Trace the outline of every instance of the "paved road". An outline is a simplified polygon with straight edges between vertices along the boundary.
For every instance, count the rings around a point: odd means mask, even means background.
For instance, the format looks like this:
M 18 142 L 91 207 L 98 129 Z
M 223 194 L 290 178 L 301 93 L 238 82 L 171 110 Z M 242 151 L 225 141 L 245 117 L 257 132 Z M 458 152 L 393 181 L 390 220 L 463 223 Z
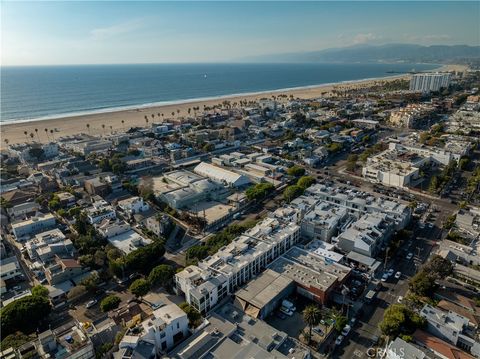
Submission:
M 408 289 L 408 279 L 414 275 L 423 262 L 427 261 L 435 245 L 435 241 L 432 239 L 439 237 L 441 230 L 437 225 L 432 229 L 415 230 L 417 237 L 409 247 L 407 242 L 399 249 L 396 256 L 387 263 L 387 270 L 392 267 L 395 271 L 401 271 L 402 275 L 399 280 L 391 277 L 387 282 L 383 283 L 383 289 L 377 293 L 377 297 L 372 303 L 364 306 L 363 314 L 359 319 L 358 325 L 336 351 L 332 354 L 332 358 L 367 358 L 367 350 L 374 345 L 374 338 L 380 336 L 380 331 L 377 325 L 382 321 L 384 312 L 389 305 L 398 303 L 399 297 L 404 297 Z M 411 252 L 415 254 L 413 260 L 407 260 L 405 255 Z

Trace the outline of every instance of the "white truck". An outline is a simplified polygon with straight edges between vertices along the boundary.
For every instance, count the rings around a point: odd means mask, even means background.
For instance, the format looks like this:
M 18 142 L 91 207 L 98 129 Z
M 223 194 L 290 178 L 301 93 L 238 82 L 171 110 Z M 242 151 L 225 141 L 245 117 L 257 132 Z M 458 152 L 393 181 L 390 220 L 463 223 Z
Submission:
M 282 302 L 282 306 L 289 310 L 293 312 L 296 310 L 296 306 L 295 308 L 294 304 L 287 300 L 283 300 Z

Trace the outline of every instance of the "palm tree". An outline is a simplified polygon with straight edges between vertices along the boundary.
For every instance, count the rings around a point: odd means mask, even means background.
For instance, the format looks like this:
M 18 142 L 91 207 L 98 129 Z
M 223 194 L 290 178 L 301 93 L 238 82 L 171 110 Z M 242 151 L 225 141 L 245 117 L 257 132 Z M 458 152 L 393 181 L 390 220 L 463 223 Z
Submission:
M 50 133 L 52 136 L 53 142 L 55 140 L 53 128 L 52 130 L 51 128 Z
M 86 126 L 89 133 L 90 133 L 90 124 L 87 123 Z
M 34 135 L 33 133 L 32 133 L 30 133 L 30 137 L 33 143 Z
M 105 134 L 105 124 L 102 124 L 103 132 L 104 136 Z
M 28 141 L 28 132 L 26 131 L 24 131 L 24 134 L 26 138 L 27 143 Z
M 36 134 L 38 140 L 40 143 L 40 139 L 38 133 L 38 128 L 35 128 L 34 130 Z
M 148 128 L 148 121 L 149 123 L 148 117 L 145 116 L 146 127 L 147 126 Z
M 156 114 L 151 114 L 152 119 L 154 119 L 155 115 Z
M 4 141 L 8 147 L 9 142 L 8 138 L 5 138 Z
M 176 114 L 175 113 L 173 110 L 171 113 L 172 117 Z
M 112 125 L 108 126 L 110 127 L 111 132 L 113 132 L 113 126 Z
M 126 121 L 122 120 L 121 121 L 122 125 L 122 129 L 124 129 L 124 122 Z
M 48 128 L 45 128 L 44 130 L 46 134 L 47 140 L 50 141 L 48 134 Z
M 178 115 L 180 113 L 180 109 L 179 109 L 176 110 Z
M 310 341 L 312 334 L 312 328 L 320 323 L 321 318 L 322 320 L 322 315 L 320 309 L 317 305 L 313 304 L 311 304 L 306 307 L 303 311 L 303 319 L 305 323 L 309 326 L 309 335 L 308 342 L 310 345 Z

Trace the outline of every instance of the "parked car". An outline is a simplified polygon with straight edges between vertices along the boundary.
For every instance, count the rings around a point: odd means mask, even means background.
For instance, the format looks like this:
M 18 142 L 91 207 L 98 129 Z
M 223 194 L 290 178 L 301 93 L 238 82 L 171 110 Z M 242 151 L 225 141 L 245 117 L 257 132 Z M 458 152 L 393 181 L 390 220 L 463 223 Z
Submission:
M 395 278 L 398 279 L 400 279 L 402 273 L 399 271 L 398 270 L 395 274 Z
M 411 260 L 413 257 L 413 253 L 411 252 L 407 254 L 406 258 L 407 260 Z
M 403 301 L 403 296 L 399 296 L 397 300 L 398 303 L 402 303 Z
M 335 343 L 336 345 L 340 345 L 342 342 L 344 338 L 342 335 L 339 335 L 336 340 Z
M 15 291 L 20 291 L 21 290 L 21 286 L 14 286 L 12 289 Z
M 387 271 L 389 272 L 387 272 L 389 277 L 393 275 L 394 273 L 394 269 L 392 268 Z
M 286 308 L 282 307 L 280 308 L 280 312 L 288 316 L 292 316 L 293 314 L 294 313 Z
M 388 273 L 384 273 L 382 276 L 381 280 L 382 282 L 386 282 L 388 279 L 389 278 Z
M 342 335 L 342 336 L 346 337 L 349 333 L 351 330 L 351 326 L 347 324 L 343 329 L 341 333 Z
M 312 329 L 313 331 L 314 332 L 321 336 L 324 336 L 324 332 L 318 327 L 315 327 Z
M 96 305 L 98 301 L 95 299 L 94 299 L 90 301 L 86 304 L 86 308 L 89 309 Z

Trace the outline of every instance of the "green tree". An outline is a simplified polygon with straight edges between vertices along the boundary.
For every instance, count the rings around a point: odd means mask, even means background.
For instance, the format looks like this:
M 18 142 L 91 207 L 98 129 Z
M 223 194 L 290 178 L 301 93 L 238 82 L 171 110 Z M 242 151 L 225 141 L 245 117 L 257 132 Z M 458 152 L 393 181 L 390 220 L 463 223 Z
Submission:
M 405 312 L 402 305 L 398 305 L 394 304 L 389 307 L 385 310 L 383 319 L 379 326 L 383 334 L 388 336 L 395 337 L 400 333 L 400 331 L 406 320 Z
M 137 297 L 142 297 L 148 293 L 150 289 L 150 285 L 148 281 L 144 279 L 137 279 L 130 285 L 129 289 L 132 294 L 133 294 Z
M 303 189 L 305 190 L 305 189 L 309 187 L 313 184 L 315 183 L 315 179 L 311 176 L 303 176 L 297 181 L 297 185 Z
M 43 297 L 48 298 L 49 294 L 49 293 L 48 289 L 41 285 L 35 285 L 31 290 L 32 295 L 40 296 Z
M 195 245 L 187 249 L 186 255 L 186 259 L 187 265 L 194 264 L 208 256 L 209 249 L 207 246 L 201 245 Z
M 275 190 L 275 186 L 271 183 L 266 182 L 264 183 L 259 183 L 255 185 L 248 188 L 245 193 L 247 197 L 248 200 L 254 200 L 256 201 L 264 199 L 266 197 Z
M 287 169 L 287 174 L 291 176 L 298 177 L 300 177 L 304 175 L 305 174 L 305 170 L 303 167 L 296 165 L 293 166 Z
M 424 271 L 419 271 L 415 276 L 410 279 L 409 283 L 409 287 L 412 292 L 421 296 L 427 296 L 432 293 L 435 287 L 435 277 L 429 274 Z
M 125 264 L 129 271 L 139 271 L 144 273 L 148 273 L 154 265 L 160 261 L 164 254 L 165 250 L 163 245 L 160 241 L 156 241 L 146 246 L 139 248 L 132 252 L 126 255 L 125 260 Z
M 303 318 L 304 322 L 308 325 L 309 329 L 309 336 L 311 339 L 312 333 L 312 328 L 320 323 L 320 321 L 322 318 L 321 310 L 320 309 L 317 305 L 311 304 L 306 307 L 303 311 Z
M 1 323 L 0 321 L 2 337 L 4 337 L 17 331 L 27 334 L 31 333 L 36 330 L 41 321 L 48 317 L 51 311 L 51 305 L 47 297 L 36 295 L 30 295 L 16 300 L 3 307 L 0 311 Z
M 1 350 L 6 350 L 4 349 L 12 348 L 16 349 L 24 344 L 29 342 L 35 339 L 35 337 L 33 336 L 28 336 L 20 332 L 16 332 L 16 333 L 6 336 L 1 342 L 0 347 L 1 345 Z
M 190 327 L 195 328 L 201 323 L 202 316 L 201 315 L 197 310 L 188 304 L 188 303 L 184 302 L 179 305 L 179 306 L 187 315 L 187 319 L 188 317 Z
M 114 309 L 118 308 L 119 304 L 121 303 L 121 299 L 118 297 L 114 295 L 109 295 L 102 300 L 100 304 L 100 307 L 103 312 L 107 312 Z
M 428 189 L 429 192 L 433 194 L 436 193 L 439 185 L 439 182 L 437 176 L 433 176 L 430 181 Z
M 297 185 L 291 185 L 286 188 L 283 194 L 284 199 L 288 202 L 290 202 L 297 197 L 303 194 L 304 191 L 303 188 Z
M 348 320 L 345 316 L 340 314 L 336 319 L 335 322 L 335 329 L 340 332 L 341 332 L 348 322 Z
M 149 281 L 151 286 L 162 286 L 164 287 L 170 284 L 172 280 L 175 273 L 175 271 L 173 267 L 169 265 L 160 265 L 154 268 L 153 268 L 148 277 L 148 281 Z
M 448 276 L 453 272 L 453 267 L 452 263 L 448 260 L 438 255 L 432 257 L 423 270 L 424 272 L 428 273 L 438 279 L 444 279 Z

